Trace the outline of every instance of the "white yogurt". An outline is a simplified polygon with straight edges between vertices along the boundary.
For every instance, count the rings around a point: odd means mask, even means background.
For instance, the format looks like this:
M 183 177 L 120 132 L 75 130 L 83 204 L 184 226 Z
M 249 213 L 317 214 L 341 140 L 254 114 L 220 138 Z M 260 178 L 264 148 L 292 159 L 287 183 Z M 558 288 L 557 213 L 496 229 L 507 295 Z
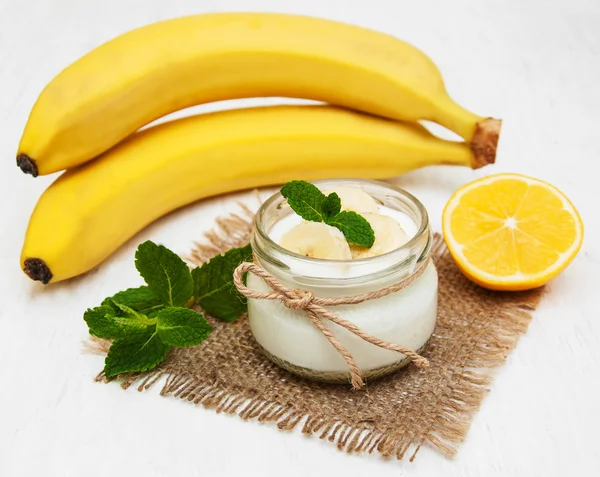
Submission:
M 436 323 L 438 282 L 435 267 L 431 263 L 422 276 L 405 289 L 392 295 L 355 305 L 340 306 L 331 309 L 340 317 L 353 323 L 370 335 L 389 342 L 417 350 L 424 346 L 433 332 Z M 293 365 L 321 372 L 343 373 L 349 371 L 346 362 L 321 333 L 314 326 L 303 312 L 289 309 L 277 302 L 269 301 L 249 300 L 250 326 L 256 341 L 272 355 Z M 363 372 L 390 365 L 404 358 L 401 354 L 380 348 L 365 341 L 335 324 L 326 323 L 336 337 L 350 352 Z M 270 291 L 265 282 L 251 274 L 248 278 L 248 286 L 259 291 Z M 335 289 L 304 287 L 322 296 L 338 296 Z M 353 295 L 373 291 L 366 283 L 364 287 L 355 287 Z
M 318 261 L 279 254 L 275 260 L 259 260 L 259 264 L 290 288 L 309 290 L 321 297 L 334 297 L 351 296 L 375 291 L 398 282 L 418 269 L 417 258 L 429 250 L 429 228 L 419 230 L 417 223 L 406 213 L 383 205 L 379 212 L 397 220 L 409 236 L 417 238 L 398 251 L 364 260 L 332 261 Z M 422 275 L 404 289 L 391 295 L 357 304 L 332 307 L 332 311 L 342 318 L 353 323 L 366 333 L 386 341 L 416 350 L 424 346 L 432 334 L 436 323 L 438 280 L 434 265 L 430 263 Z M 290 365 L 321 373 L 348 374 L 348 364 L 302 311 L 289 309 L 277 301 L 249 300 L 249 317 L 251 330 L 256 340 L 271 356 Z M 364 374 L 404 361 L 405 355 L 380 348 L 365 341 L 343 328 L 330 322 L 325 322 L 339 341 L 349 350 Z M 303 220 L 292 213 L 273 223 L 267 235 L 277 244 L 286 232 Z M 260 291 L 271 291 L 262 279 L 250 274 L 248 278 L 248 287 Z M 257 244 L 253 243 L 258 256 L 270 256 L 268 250 L 257 250 Z M 383 189 L 390 187 L 382 184 Z

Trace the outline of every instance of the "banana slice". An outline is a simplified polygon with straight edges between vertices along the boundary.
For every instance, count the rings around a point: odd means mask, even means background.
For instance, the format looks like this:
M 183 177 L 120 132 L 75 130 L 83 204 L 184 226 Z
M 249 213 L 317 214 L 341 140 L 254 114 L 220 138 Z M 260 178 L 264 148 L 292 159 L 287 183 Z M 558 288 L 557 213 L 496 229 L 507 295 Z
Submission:
M 326 195 L 328 195 L 333 192 L 337 193 L 341 200 L 342 210 L 349 211 L 353 211 L 361 214 L 364 213 L 377 213 L 379 209 L 377 204 L 374 199 L 360 188 L 350 187 L 342 187 L 344 186 L 327 191 L 322 192 Z
M 351 260 L 352 256 L 349 246 L 341 231 L 336 228 L 323 223 L 311 222 L 306 221 L 297 225 L 284 234 L 279 244 L 288 250 L 308 257 L 315 258 L 337 260 Z
M 371 225 L 374 231 L 375 239 L 373 246 L 369 249 L 363 247 L 355 246 L 350 247 L 353 259 L 360 259 L 377 256 L 389 252 L 398 248 L 407 242 L 409 238 L 398 222 L 390 217 L 378 214 L 370 213 L 363 213 L 362 215 Z

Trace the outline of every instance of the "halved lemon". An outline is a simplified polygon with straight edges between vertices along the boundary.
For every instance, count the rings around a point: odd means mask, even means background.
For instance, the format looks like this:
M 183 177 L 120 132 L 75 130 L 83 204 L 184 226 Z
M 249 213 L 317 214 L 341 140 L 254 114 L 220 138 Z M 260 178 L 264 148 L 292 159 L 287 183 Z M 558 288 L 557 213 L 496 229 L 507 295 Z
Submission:
M 580 249 L 583 238 L 583 225 L 577 210 L 561 191 L 549 184 L 533 178 L 517 174 L 497 174 L 479 179 L 458 189 L 448 202 L 443 213 L 443 230 L 447 246 L 458 266 L 467 277 L 481 286 L 497 290 L 524 290 L 539 287 L 558 275 L 572 260 Z

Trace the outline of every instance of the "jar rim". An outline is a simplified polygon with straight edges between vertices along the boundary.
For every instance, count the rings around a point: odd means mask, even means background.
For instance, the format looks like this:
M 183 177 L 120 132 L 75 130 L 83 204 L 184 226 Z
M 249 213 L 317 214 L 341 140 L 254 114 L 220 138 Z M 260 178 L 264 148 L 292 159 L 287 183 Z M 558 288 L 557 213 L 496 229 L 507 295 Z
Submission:
M 389 190 L 401 196 L 417 210 L 420 218 L 420 223 L 416 223 L 417 231 L 408 241 L 398 248 L 377 256 L 358 259 L 349 259 L 345 260 L 335 259 L 325 259 L 309 257 L 293 252 L 283 247 L 273 240 L 265 229 L 265 223 L 264 218 L 266 211 L 276 203 L 285 201 L 279 190 L 271 196 L 259 207 L 254 220 L 255 231 L 268 246 L 280 254 L 304 261 L 305 263 L 322 265 L 327 264 L 353 264 L 366 265 L 389 257 L 395 254 L 400 254 L 404 251 L 409 251 L 418 244 L 424 234 L 429 233 L 429 218 L 426 208 L 414 195 L 404 189 L 382 181 L 352 178 L 324 179 L 310 182 L 321 189 L 323 185 L 332 185 L 367 184 Z

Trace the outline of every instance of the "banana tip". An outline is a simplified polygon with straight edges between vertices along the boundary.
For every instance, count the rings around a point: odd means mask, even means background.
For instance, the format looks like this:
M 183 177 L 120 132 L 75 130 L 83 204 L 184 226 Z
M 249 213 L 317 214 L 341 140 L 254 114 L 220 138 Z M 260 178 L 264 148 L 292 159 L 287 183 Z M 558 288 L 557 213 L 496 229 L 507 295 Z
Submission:
M 53 275 L 49 268 L 44 261 L 38 258 L 27 258 L 24 262 L 24 266 L 23 270 L 31 279 L 36 281 L 40 281 L 44 284 L 48 284 L 52 278 Z
M 38 177 L 38 170 L 36 162 L 26 154 L 17 154 L 17 165 L 25 174 L 30 174 L 34 177 Z
M 475 133 L 471 142 L 471 148 L 474 154 L 474 161 L 473 168 L 476 169 L 495 163 L 497 149 L 502 121 L 497 119 L 488 118 L 479 122 Z

